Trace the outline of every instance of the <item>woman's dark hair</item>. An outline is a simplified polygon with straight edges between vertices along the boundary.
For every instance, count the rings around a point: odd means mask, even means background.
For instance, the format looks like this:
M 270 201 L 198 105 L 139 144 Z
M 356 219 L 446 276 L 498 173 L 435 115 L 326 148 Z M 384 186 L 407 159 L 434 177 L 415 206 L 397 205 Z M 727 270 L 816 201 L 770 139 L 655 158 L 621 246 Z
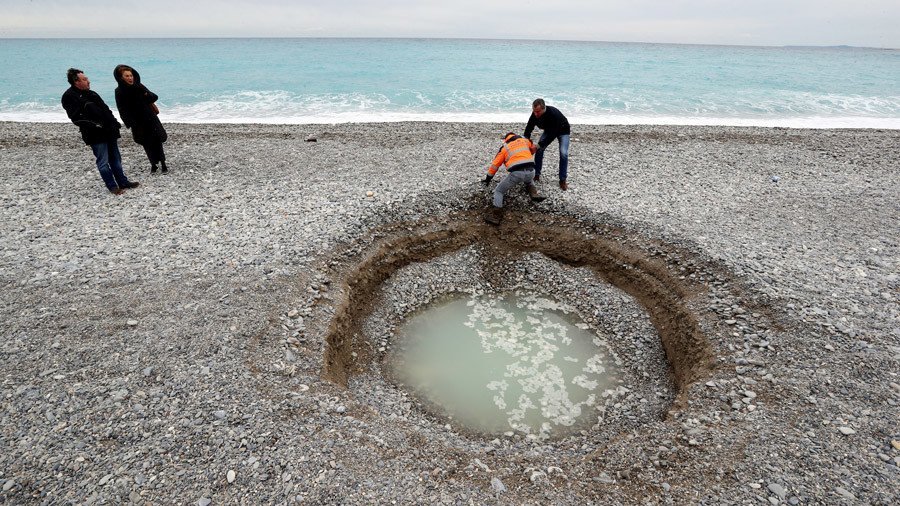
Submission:
M 69 84 L 72 85 L 74 84 L 78 77 L 78 74 L 82 74 L 83 72 L 82 70 L 74 68 L 69 68 L 67 72 L 67 79 Z
M 132 72 L 133 74 L 134 70 L 130 66 L 122 64 L 115 66 L 114 72 L 114 76 L 118 78 L 120 78 L 123 72 L 127 70 Z

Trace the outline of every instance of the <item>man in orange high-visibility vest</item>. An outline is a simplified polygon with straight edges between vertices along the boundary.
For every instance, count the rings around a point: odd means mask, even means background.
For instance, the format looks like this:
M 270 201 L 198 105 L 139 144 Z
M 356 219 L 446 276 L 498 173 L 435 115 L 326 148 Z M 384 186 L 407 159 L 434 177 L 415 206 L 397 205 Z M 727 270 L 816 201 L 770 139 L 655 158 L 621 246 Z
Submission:
M 493 194 L 493 206 L 485 215 L 485 221 L 498 226 L 502 218 L 502 212 L 504 196 L 509 189 L 519 184 L 525 185 L 533 202 L 541 202 L 545 197 L 539 196 L 537 188 L 534 184 L 535 165 L 534 154 L 537 149 L 530 139 L 522 137 L 510 132 L 505 135 L 501 146 L 488 169 L 487 174 L 482 183 L 487 186 L 501 166 L 505 165 L 509 173 L 495 188 Z

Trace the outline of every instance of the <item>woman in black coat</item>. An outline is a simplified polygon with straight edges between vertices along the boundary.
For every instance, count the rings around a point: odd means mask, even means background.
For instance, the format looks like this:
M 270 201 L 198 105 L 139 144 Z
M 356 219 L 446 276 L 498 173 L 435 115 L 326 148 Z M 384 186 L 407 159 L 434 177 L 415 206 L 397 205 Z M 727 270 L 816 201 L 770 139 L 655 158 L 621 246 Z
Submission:
M 159 111 L 155 103 L 159 97 L 147 89 L 140 81 L 140 77 L 137 71 L 126 65 L 117 65 L 114 71 L 115 78 L 119 85 L 115 91 L 116 104 L 121 118 L 126 127 L 131 128 L 135 142 L 142 145 L 151 163 L 151 173 L 156 172 L 160 163 L 162 173 L 167 173 L 168 169 L 162 144 L 167 140 L 167 134 L 158 117 Z

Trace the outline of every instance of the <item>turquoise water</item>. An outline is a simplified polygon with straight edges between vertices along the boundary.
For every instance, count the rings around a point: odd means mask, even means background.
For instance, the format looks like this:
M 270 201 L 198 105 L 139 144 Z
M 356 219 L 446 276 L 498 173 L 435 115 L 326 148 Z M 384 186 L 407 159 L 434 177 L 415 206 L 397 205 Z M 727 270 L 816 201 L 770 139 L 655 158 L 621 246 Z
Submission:
M 66 86 L 65 71 L 71 65 L 85 70 L 94 88 L 112 104 L 114 84 L 112 69 L 121 62 L 137 67 L 146 85 L 159 94 L 164 121 L 306 123 L 419 120 L 448 121 L 526 121 L 533 98 L 542 97 L 565 112 L 573 123 L 717 124 L 825 127 L 829 126 L 900 128 L 900 50 L 848 48 L 783 48 L 617 43 L 423 39 L 1 39 L 0 50 L 5 69 L 0 75 L 0 121 L 67 121 L 58 101 Z
M 597 407 L 620 393 L 614 359 L 606 343 L 587 330 L 587 324 L 573 321 L 572 308 L 544 297 L 518 294 L 502 296 L 460 297 L 437 304 L 410 318 L 399 328 L 387 362 L 394 376 L 427 404 L 469 430 L 489 434 L 521 434 L 540 439 L 565 435 L 590 426 L 598 421 Z

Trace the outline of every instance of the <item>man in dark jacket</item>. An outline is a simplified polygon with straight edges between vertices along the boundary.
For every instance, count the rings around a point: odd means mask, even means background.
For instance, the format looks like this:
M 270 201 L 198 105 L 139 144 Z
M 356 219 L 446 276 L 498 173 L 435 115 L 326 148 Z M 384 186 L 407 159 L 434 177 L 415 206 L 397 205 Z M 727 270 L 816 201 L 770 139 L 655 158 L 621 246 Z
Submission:
M 117 143 L 121 126 L 109 108 L 98 94 L 90 90 L 90 81 L 81 70 L 70 68 L 66 75 L 71 87 L 63 93 L 61 102 L 69 118 L 80 130 L 83 141 L 90 146 L 95 156 L 97 166 L 101 176 L 109 191 L 117 195 L 123 194 L 125 189 L 138 187 L 139 182 L 130 182 L 123 172 L 120 153 Z
M 540 181 L 544 151 L 554 140 L 558 140 L 560 157 L 559 164 L 559 185 L 562 190 L 568 190 L 567 178 L 568 160 L 568 154 L 570 139 L 570 126 L 566 117 L 555 107 L 547 106 L 541 97 L 533 101 L 533 112 L 529 119 L 524 132 L 524 137 L 530 138 L 535 126 L 543 131 L 537 144 L 538 150 L 535 156 L 535 182 Z

